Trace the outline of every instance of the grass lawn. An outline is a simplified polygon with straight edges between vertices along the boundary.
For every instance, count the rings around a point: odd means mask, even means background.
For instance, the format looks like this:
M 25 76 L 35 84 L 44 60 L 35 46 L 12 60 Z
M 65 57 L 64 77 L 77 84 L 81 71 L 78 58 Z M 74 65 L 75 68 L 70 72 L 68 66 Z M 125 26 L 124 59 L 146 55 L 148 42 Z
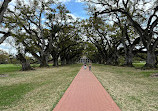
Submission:
M 114 100 L 118 105 L 122 111 L 158 111 L 158 78 L 151 78 L 150 75 L 154 73 L 158 73 L 158 70 L 144 70 L 126 67 L 111 66 L 103 65 L 99 65 L 95 64 L 92 68 L 92 71 L 105 88 L 107 90 Z M 142 65 L 137 64 L 140 66 Z
M 133 66 L 137 68 L 141 68 L 147 63 L 143 62 L 139 62 L 141 63 L 133 63 Z
M 2 74 L 10 72 L 17 71 L 21 69 L 21 65 L 11 64 L 0 64 L 0 74 Z
M 8 65 L 10 66 L 4 65 L 0 65 L 0 73 L 6 74 L 9 76 L 5 77 L 0 77 L 0 110 L 13 111 L 48 111 L 53 109 L 60 99 L 78 72 L 81 67 L 81 65 L 75 64 L 77 65 L 72 65 L 60 67 L 40 68 L 36 68 L 36 70 L 24 72 L 20 71 L 16 71 L 20 69 L 20 66 Z

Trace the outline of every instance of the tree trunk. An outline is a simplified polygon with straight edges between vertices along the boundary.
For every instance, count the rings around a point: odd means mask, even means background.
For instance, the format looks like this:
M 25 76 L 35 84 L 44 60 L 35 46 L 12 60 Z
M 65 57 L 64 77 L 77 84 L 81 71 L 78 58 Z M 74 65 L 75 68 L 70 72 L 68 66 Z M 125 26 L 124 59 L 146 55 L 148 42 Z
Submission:
M 133 63 L 132 65 L 133 61 L 133 56 L 132 49 L 129 49 L 130 50 L 128 51 L 124 51 L 128 53 L 125 53 L 125 64 L 124 65 L 126 66 L 133 67 Z M 125 49 L 125 50 L 129 50 L 127 49 Z
M 98 60 L 98 64 L 102 64 L 102 61 L 101 63 L 102 60 Z
M 147 50 L 147 54 L 146 63 L 144 67 L 149 68 L 156 68 L 156 58 L 155 51 L 149 50 Z
M 17 56 L 17 59 L 20 60 L 20 61 L 22 65 L 22 71 L 32 70 L 34 68 L 31 68 L 30 64 L 20 52 Z
M 68 59 L 66 60 L 66 64 L 72 64 L 72 60 Z
M 111 58 L 107 58 L 106 65 L 112 65 L 112 59 Z
M 116 49 L 113 54 L 113 65 L 118 65 L 119 64 L 118 59 L 118 54 L 117 49 Z
M 118 57 L 117 54 L 114 58 L 114 64 L 112 64 L 117 66 L 119 64 L 118 60 Z
M 40 67 L 49 67 L 48 63 L 44 60 L 40 61 Z
M 61 60 L 61 65 L 65 65 L 66 64 L 66 60 L 67 59 L 63 58 Z
M 52 65 L 56 67 L 57 65 L 58 67 L 58 59 L 57 58 L 55 59 L 54 57 L 53 62 L 54 64 Z
M 49 67 L 47 58 L 48 57 L 44 56 L 40 59 L 40 67 Z
M 131 56 L 127 54 L 125 57 L 125 64 L 124 65 L 126 66 L 133 67 L 132 62 L 133 64 L 133 57 L 131 57 Z
M 157 54 L 156 55 L 156 61 L 155 65 L 157 66 L 158 65 L 158 61 Z

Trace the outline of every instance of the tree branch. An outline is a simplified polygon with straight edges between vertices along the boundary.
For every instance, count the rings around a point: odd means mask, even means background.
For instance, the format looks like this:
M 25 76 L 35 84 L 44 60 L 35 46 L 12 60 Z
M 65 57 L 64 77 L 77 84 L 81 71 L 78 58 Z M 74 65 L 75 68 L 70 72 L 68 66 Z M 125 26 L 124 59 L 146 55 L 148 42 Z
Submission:
M 1 31 L 0 32 L 0 33 L 4 34 L 0 39 L 0 44 L 3 43 L 4 40 L 11 35 L 11 32 L 6 32 L 8 33 Z
M 3 17 L 4 13 L 6 10 L 8 6 L 8 4 L 13 0 L 4 0 L 4 1 L 0 9 L 0 23 L 3 21 Z
M 158 17 L 154 14 L 158 11 L 158 5 L 155 9 L 154 7 L 154 12 L 149 18 L 147 26 L 147 30 L 149 28 L 153 17 L 155 16 Z
M 134 20 L 133 19 L 131 15 L 123 9 L 121 8 L 117 9 L 109 9 L 111 10 L 107 9 L 100 12 L 95 12 L 95 16 L 99 15 L 100 14 L 104 14 L 108 13 L 119 12 L 127 16 L 129 21 L 133 24 L 133 27 L 137 30 L 140 35 L 141 35 L 143 31 L 144 31 L 138 23 Z

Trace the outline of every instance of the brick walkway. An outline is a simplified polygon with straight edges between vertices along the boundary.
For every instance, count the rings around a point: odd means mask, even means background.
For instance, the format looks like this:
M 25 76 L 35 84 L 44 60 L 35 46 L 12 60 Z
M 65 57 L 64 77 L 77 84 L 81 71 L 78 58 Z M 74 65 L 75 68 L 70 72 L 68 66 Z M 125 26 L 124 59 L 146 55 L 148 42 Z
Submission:
M 88 69 L 84 70 L 82 67 L 79 72 L 73 81 L 70 86 L 65 93 L 57 105 L 54 109 L 53 111 L 120 111 L 119 107 L 116 104 L 112 99 L 109 94 L 108 94 L 100 83 L 94 75 Z

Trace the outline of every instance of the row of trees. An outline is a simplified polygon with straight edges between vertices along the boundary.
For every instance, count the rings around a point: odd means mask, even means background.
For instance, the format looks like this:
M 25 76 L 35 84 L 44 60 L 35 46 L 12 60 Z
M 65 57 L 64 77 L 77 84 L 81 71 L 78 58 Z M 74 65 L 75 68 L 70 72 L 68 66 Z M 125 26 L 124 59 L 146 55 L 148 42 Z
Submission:
M 132 66 L 133 58 L 135 55 L 139 56 L 141 52 L 142 53 L 146 53 L 146 63 L 145 67 L 154 68 L 156 67 L 157 63 L 157 59 L 158 37 L 158 4 L 157 0 L 148 1 L 146 0 L 92 0 L 83 0 L 86 1 L 88 6 L 89 6 L 88 10 L 92 17 L 89 20 L 85 21 L 86 25 L 85 26 L 86 34 L 89 39 L 96 47 L 100 56 L 101 56 L 102 60 L 99 60 L 104 63 L 109 64 L 114 64 L 114 65 L 118 64 L 118 59 L 120 55 L 124 54 L 125 60 L 125 65 L 130 66 Z
M 30 2 L 26 4 L 23 0 L 18 0 L 13 10 L 9 9 L 6 12 L 2 26 L 7 28 L 10 30 L 7 32 L 3 32 L 4 36 L 8 33 L 6 37 L 10 35 L 14 38 L 16 47 L 18 51 L 17 58 L 22 62 L 24 67 L 28 66 L 28 69 L 30 69 L 29 64 L 25 58 L 24 54 L 27 53 L 31 54 L 40 64 L 41 68 L 47 66 L 49 61 L 53 61 L 55 67 L 58 65 L 58 59 L 60 58 L 62 65 L 72 63 L 78 60 L 83 54 L 88 56 L 94 62 L 100 62 L 98 63 L 117 65 L 119 64 L 120 57 L 124 56 L 124 65 L 128 66 L 132 66 L 133 58 L 137 56 L 141 58 L 146 59 L 146 63 L 145 67 L 155 68 L 158 62 L 157 62 L 158 30 L 158 4 L 157 0 L 150 1 L 142 0 L 82 0 L 87 3 L 88 11 L 91 16 L 89 19 L 85 20 L 74 19 L 64 5 L 60 3 L 56 3 L 51 0 L 43 1 L 45 0 L 30 0 Z
M 59 57 L 62 65 L 66 64 L 70 64 L 74 62 L 79 59 L 82 54 L 82 52 L 84 44 L 82 39 L 81 38 L 80 30 L 80 25 L 81 25 L 78 19 L 74 19 L 64 5 L 60 3 L 55 3 L 54 1 L 50 0 L 45 1 L 41 0 L 33 0 L 26 4 L 25 1 L 19 0 L 17 0 L 16 4 L 13 10 L 9 9 L 8 9 L 4 17 L 3 25 L 5 25 L 5 27 L 9 29 L 9 31 L 10 35 L 14 38 L 15 42 L 15 47 L 17 48 L 18 52 L 17 58 L 20 60 L 23 66 L 23 70 L 27 70 L 31 69 L 29 63 L 26 59 L 24 55 L 24 54 L 28 53 L 32 55 L 38 62 L 40 65 L 40 67 L 47 67 L 49 61 L 53 61 L 54 65 L 54 66 L 58 66 L 58 61 Z

